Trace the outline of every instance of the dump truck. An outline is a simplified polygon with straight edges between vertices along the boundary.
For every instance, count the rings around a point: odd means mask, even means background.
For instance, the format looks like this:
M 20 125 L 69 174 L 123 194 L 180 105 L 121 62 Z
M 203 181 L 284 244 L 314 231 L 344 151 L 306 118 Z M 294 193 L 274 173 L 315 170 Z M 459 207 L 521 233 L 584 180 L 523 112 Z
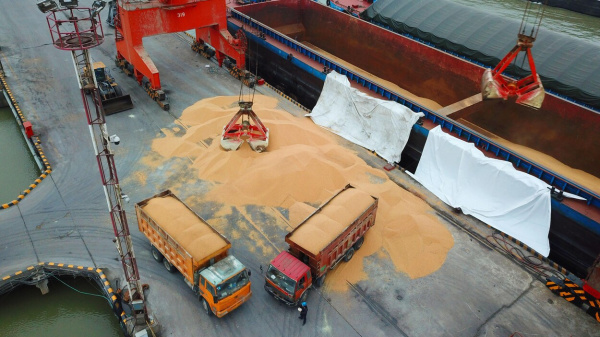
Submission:
M 295 306 L 306 300 L 309 290 L 313 284 L 317 287 L 322 286 L 328 271 L 333 269 L 340 261 L 349 261 L 364 242 L 364 235 L 375 223 L 376 213 L 378 206 L 378 199 L 348 184 L 306 218 L 291 232 L 286 235 L 285 240 L 289 246 L 288 251 L 283 251 L 272 260 L 265 274 L 265 290 L 281 301 L 291 306 Z
M 222 317 L 229 313 L 248 300 L 252 296 L 250 277 L 251 273 L 235 256 L 227 254 L 232 245 L 227 239 L 213 228 L 196 213 L 168 189 L 152 197 L 135 204 L 139 230 L 148 238 L 151 244 L 151 252 L 153 257 L 157 262 L 161 262 L 169 272 L 179 271 L 183 276 L 185 281 L 202 302 L 204 309 L 209 316 L 213 314 L 218 317 Z

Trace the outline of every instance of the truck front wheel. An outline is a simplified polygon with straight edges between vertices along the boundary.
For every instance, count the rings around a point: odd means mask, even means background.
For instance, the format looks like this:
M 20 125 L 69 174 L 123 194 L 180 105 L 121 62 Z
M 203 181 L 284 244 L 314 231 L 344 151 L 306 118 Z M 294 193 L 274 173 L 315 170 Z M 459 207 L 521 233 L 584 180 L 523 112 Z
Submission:
M 303 294 L 300 296 L 299 303 L 306 302 L 306 301 L 308 294 L 308 290 L 309 289 L 305 290 Z
M 163 262 L 164 257 L 163 256 L 158 250 L 156 247 L 152 246 L 151 248 L 151 252 L 154 259 L 158 262 Z
M 170 273 L 174 273 L 176 269 L 167 259 L 163 259 L 163 264 L 166 270 L 170 272 Z
M 355 250 L 356 249 L 352 248 L 353 247 L 349 248 L 344 257 L 344 261 L 348 262 L 349 261 L 350 261 L 354 254 Z
M 210 307 L 206 300 L 207 299 L 203 299 L 202 301 L 203 303 L 203 307 L 205 311 L 208 316 L 211 316 L 212 312 Z

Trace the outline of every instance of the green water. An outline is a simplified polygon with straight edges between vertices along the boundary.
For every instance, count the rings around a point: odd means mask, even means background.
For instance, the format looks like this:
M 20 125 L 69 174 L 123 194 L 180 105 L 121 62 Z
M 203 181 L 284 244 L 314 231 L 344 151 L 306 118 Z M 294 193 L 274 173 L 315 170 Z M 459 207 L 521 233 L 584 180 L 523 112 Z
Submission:
M 0 204 L 7 203 L 15 199 L 31 184 L 39 177 L 40 173 L 39 169 L 28 147 L 18 124 L 10 108 L 0 108 Z M 1 91 L 0 95 L 4 95 Z
M 0 296 L 0 337 L 30 337 L 37 336 L 52 337 L 56 336 L 65 337 L 115 337 L 124 335 L 116 317 L 106 299 L 100 297 L 82 294 L 75 291 L 51 276 L 48 284 L 50 292 L 43 296 L 40 290 L 34 286 L 22 286 L 11 292 Z M 61 280 L 79 291 L 101 295 L 98 287 L 93 281 L 82 278 L 65 277 Z
M 600 44 L 600 18 L 578 13 L 555 7 L 546 6 L 540 29 L 561 33 L 576 37 L 589 42 Z M 503 17 L 514 19 L 521 22 L 526 3 L 522 0 L 450 0 L 453 2 Z

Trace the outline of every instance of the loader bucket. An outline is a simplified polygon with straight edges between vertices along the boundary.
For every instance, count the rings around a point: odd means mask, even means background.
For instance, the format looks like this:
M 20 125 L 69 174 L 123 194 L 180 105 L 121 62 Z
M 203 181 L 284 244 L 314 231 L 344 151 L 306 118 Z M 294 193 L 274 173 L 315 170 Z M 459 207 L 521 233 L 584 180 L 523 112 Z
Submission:
M 110 115 L 127 110 L 132 109 L 134 106 L 130 95 L 125 95 L 111 98 L 104 100 L 102 100 L 102 104 L 104 109 L 105 115 Z

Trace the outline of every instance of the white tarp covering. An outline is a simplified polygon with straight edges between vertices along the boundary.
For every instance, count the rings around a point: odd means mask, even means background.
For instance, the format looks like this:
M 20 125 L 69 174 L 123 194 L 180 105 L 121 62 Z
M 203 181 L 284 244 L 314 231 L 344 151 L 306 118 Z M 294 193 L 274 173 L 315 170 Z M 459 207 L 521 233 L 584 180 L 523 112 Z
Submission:
M 352 142 L 375 152 L 390 163 L 399 162 L 401 153 L 407 142 L 412 127 L 423 114 L 415 112 L 395 102 L 373 98 L 351 87 L 347 77 L 332 71 L 327 75 L 323 89 L 316 105 L 308 116 L 317 124 L 330 129 L 337 134 Z
M 485 157 L 472 143 L 468 143 L 444 133 L 439 126 L 430 131 L 417 169 L 413 177 L 443 201 L 453 207 L 460 207 L 463 213 L 472 215 L 489 225 L 523 242 L 547 258 L 550 250 L 548 236 L 550 226 L 551 206 L 551 194 L 546 183 L 528 174 L 515 170 L 510 162 Z

